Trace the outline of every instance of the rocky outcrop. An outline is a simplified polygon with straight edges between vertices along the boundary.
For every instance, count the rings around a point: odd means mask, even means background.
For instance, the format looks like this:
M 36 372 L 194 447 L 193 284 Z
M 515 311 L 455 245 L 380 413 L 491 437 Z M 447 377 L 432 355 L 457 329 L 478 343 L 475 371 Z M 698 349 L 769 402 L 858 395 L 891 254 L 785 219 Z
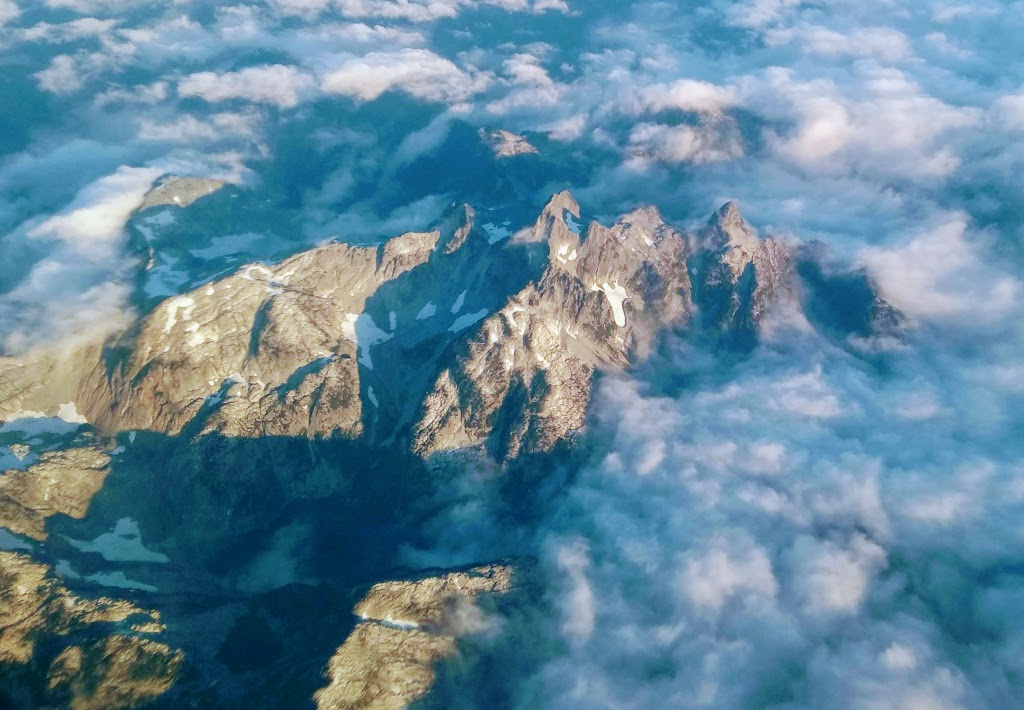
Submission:
M 40 541 L 46 540 L 45 519 L 58 513 L 77 519 L 84 518 L 93 497 L 101 488 L 110 470 L 110 456 L 97 444 L 41 453 L 37 461 L 23 470 L 9 470 L 0 475 L 0 525 L 12 532 Z
M 822 242 L 811 242 L 796 251 L 794 266 L 800 280 L 802 306 L 809 320 L 822 331 L 868 350 L 881 341 L 898 339 L 908 322 L 903 313 L 880 297 L 878 289 L 867 272 L 862 269 L 851 270 L 838 263 Z
M 215 192 L 224 186 L 224 182 L 216 179 L 184 176 L 168 176 L 162 180 L 147 193 L 137 210 L 141 212 L 151 208 L 166 205 L 170 206 L 187 207 L 199 199 Z
M 547 451 L 582 428 L 596 367 L 625 365 L 649 347 L 658 329 L 684 322 L 691 304 L 684 235 L 665 224 L 655 209 L 638 210 L 609 227 L 593 224 L 584 239 L 575 220 L 580 218 L 579 207 L 568 193 L 561 193 L 547 206 L 531 233 L 531 240 L 546 242 L 548 266 L 539 280 L 511 298 L 503 309 L 486 320 L 462 357 L 441 373 L 425 402 L 415 432 L 415 451 L 423 457 L 487 443 L 488 452 L 501 461 L 524 454 Z
M 497 158 L 507 158 L 522 155 L 538 154 L 539 150 L 523 136 L 504 130 L 498 130 L 488 131 L 481 128 L 480 133 L 481 138 L 492 150 Z
M 42 346 L 18 356 L 0 357 L 0 422 L 10 420 L 25 412 L 36 412 L 42 415 L 57 416 L 60 406 L 72 403 L 80 391 L 84 380 L 95 367 L 101 356 L 102 346 L 101 342 L 80 342 L 71 347 L 59 346 L 52 347 Z
M 364 311 L 367 299 L 384 283 L 427 261 L 438 242 L 440 232 L 406 234 L 378 247 L 353 247 L 335 243 L 303 253 L 276 266 L 249 265 L 226 279 L 164 302 L 118 345 L 113 362 L 102 363 L 88 379 L 83 399 L 88 419 L 107 430 L 147 429 L 178 435 L 190 423 L 195 434 L 213 430 L 229 436 L 340 434 L 352 438 L 362 434 L 361 368 L 373 369 L 371 346 L 391 336 Z
M 773 236 L 762 240 L 743 218 L 736 203 L 730 201 L 712 216 L 706 228 L 693 241 L 695 254 L 693 260 L 695 302 L 700 310 L 702 324 L 711 331 L 726 334 L 736 342 L 752 344 L 756 337 L 757 328 L 769 310 L 777 304 L 791 304 L 795 297 L 795 277 L 792 264 L 793 257 L 791 246 Z
M 516 572 L 509 565 L 494 564 L 413 581 L 387 582 L 375 585 L 356 607 L 355 612 L 362 620 L 331 659 L 327 671 L 330 683 L 315 694 L 319 710 L 398 710 L 426 695 L 434 681 L 436 663 L 455 654 L 459 637 L 485 631 L 489 624 L 475 600 L 482 596 L 506 594 L 514 588 Z
M 100 641 L 68 647 L 53 661 L 47 674 L 48 695 L 53 702 L 74 710 L 104 710 L 139 707 L 165 694 L 174 684 L 184 657 L 165 644 L 133 636 L 111 635 Z
M 173 685 L 183 658 L 181 653 L 145 636 L 164 632 L 158 613 L 142 609 L 127 601 L 104 598 L 88 599 L 73 595 L 46 566 L 15 552 L 0 552 L 0 702 L 4 707 L 27 708 L 63 706 L 73 708 L 134 708 L 164 693 Z

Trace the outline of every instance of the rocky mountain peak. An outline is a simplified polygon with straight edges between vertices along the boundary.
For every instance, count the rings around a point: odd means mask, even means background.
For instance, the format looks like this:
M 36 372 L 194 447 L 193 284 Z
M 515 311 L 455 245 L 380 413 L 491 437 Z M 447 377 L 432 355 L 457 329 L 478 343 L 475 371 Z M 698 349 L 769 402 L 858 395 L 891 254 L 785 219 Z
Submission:
M 714 213 L 702 235 L 700 247 L 721 255 L 721 261 L 729 267 L 734 281 L 739 279 L 746 267 L 762 249 L 762 242 L 757 233 L 744 219 L 737 202 L 731 200 Z
M 575 266 L 583 236 L 582 231 L 580 207 L 570 192 L 564 191 L 554 195 L 542 211 L 526 241 L 547 242 L 549 247 L 549 258 L 551 265 L 574 274 Z
M 497 158 L 508 158 L 521 155 L 539 154 L 539 150 L 523 136 L 501 129 L 490 131 L 480 129 L 480 137 L 492 150 Z
M 224 185 L 224 181 L 207 178 L 167 175 L 160 179 L 157 183 L 145 196 L 142 203 L 136 211 L 141 212 L 154 207 L 167 206 L 188 207 L 196 201 L 221 189 Z
M 453 253 L 463 246 L 476 225 L 476 212 L 473 207 L 465 203 L 453 203 L 444 213 L 438 223 L 437 228 L 440 242 L 443 246 L 445 254 Z
M 662 215 L 659 209 L 652 205 L 649 205 L 640 207 L 629 213 L 621 217 L 616 223 L 631 228 L 646 231 L 652 236 L 656 235 L 666 224 Z

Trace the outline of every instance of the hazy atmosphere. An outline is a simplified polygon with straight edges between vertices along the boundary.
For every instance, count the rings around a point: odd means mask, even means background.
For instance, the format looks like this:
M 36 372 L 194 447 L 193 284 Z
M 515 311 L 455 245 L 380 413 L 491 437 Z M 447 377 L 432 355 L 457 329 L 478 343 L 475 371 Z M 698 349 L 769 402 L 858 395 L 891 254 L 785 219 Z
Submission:
M 641 708 L 936 710 L 1024 708 L 1024 3 L 1013 0 L 711 0 L 704 2 L 580 0 L 0 0 L 0 470 L 0 704 L 12 707 Z M 102 665 L 118 642 L 162 660 L 147 684 Z M 60 621 L 16 585 L 96 606 L 90 616 Z M 403 632 L 427 638 L 399 673 L 391 663 Z M 21 637 L 5 628 L 24 608 L 35 625 Z M 138 613 L 165 629 L 143 640 Z

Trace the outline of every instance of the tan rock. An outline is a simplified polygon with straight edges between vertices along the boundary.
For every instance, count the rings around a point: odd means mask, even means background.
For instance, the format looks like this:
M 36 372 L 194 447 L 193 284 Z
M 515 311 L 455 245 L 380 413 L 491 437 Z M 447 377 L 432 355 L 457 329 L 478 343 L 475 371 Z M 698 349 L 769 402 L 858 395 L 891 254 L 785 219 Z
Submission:
M 427 261 L 441 233 L 410 233 L 391 240 L 381 248 L 330 244 L 298 255 L 275 266 L 249 265 L 230 277 L 164 302 L 138 326 L 138 334 L 126 342 L 126 359 L 111 376 L 104 362 L 90 376 L 82 396 L 87 417 L 103 430 L 148 429 L 178 435 L 189 423 L 200 423 L 202 431 L 215 431 L 231 436 L 339 434 L 356 438 L 362 431 L 359 367 L 372 367 L 371 343 L 391 336 L 363 312 L 367 299 L 384 283 Z
M 47 676 L 50 695 L 72 710 L 109 710 L 117 708 L 134 708 L 166 693 L 174 683 L 184 657 L 180 651 L 174 651 L 164 644 L 131 636 L 112 635 L 100 641 L 84 646 L 72 646 L 65 649 L 52 663 Z
M 559 193 L 547 206 L 527 239 L 533 241 L 548 240 L 549 264 L 541 279 L 512 297 L 504 308 L 484 321 L 464 355 L 440 374 L 422 406 L 420 418 L 414 430 L 414 451 L 425 458 L 483 444 L 499 460 L 513 459 L 524 453 L 546 452 L 575 435 L 584 425 L 595 370 L 601 367 L 621 367 L 647 352 L 660 328 L 685 321 L 691 305 L 684 235 L 668 226 L 653 207 L 626 215 L 610 228 L 594 223 L 583 240 L 572 218 L 579 218 L 579 207 L 568 193 Z
M 538 154 L 539 150 L 524 137 L 506 130 L 500 130 L 487 131 L 481 128 L 480 133 L 481 139 L 488 144 L 497 158 L 508 158 L 521 155 Z
M 72 595 L 47 568 L 24 555 L 10 552 L 0 552 L 0 664 L 27 664 L 32 662 L 37 644 L 45 639 L 49 645 L 73 637 L 88 636 L 90 625 L 120 623 L 137 616 L 147 620 L 135 624 L 154 632 L 162 628 L 157 613 L 144 610 L 127 601 L 106 598 L 86 599 Z M 163 644 L 128 635 L 98 631 L 98 637 L 83 646 L 69 646 L 60 653 L 48 673 L 49 688 L 55 693 L 55 703 L 85 710 L 93 708 L 129 708 L 153 698 L 169 689 L 176 678 L 183 656 Z
M 496 564 L 419 580 L 387 582 L 375 585 L 356 607 L 355 613 L 363 618 L 329 662 L 327 673 L 330 683 L 315 694 L 319 710 L 397 710 L 424 696 L 435 682 L 437 662 L 456 654 L 458 637 L 485 629 L 480 619 L 481 614 L 473 599 L 480 595 L 505 594 L 513 588 L 513 568 Z
M 47 452 L 41 455 L 38 461 L 24 470 L 11 470 L 0 475 L 0 525 L 12 531 L 41 541 L 46 539 L 45 518 L 60 513 L 76 519 L 84 518 L 93 497 L 101 488 L 110 470 L 110 458 L 98 445 Z

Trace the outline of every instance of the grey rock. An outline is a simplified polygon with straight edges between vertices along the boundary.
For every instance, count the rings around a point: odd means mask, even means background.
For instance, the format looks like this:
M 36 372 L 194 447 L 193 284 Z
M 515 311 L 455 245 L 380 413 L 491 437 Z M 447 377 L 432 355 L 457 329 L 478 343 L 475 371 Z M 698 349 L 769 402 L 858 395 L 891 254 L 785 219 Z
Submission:
M 168 205 L 183 207 L 187 207 L 199 199 L 215 192 L 223 187 L 225 183 L 220 180 L 205 178 L 182 176 L 168 176 L 162 180 L 146 194 L 136 212 L 141 212 L 154 207 Z
M 480 133 L 481 139 L 485 141 L 498 158 L 508 158 L 521 155 L 538 154 L 539 150 L 523 136 L 502 129 L 490 131 L 481 128 Z

